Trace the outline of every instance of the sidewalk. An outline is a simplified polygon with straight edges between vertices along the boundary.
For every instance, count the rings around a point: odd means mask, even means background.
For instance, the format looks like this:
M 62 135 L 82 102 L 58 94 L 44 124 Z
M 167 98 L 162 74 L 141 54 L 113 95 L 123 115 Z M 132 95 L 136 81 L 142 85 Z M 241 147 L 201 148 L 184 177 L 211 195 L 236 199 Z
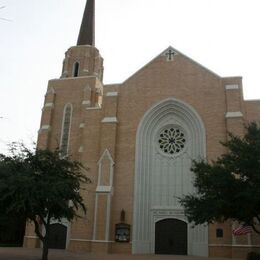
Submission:
M 227 260 L 227 258 L 214 258 L 200 257 L 184 256 L 162 255 L 133 255 L 111 254 L 103 254 L 81 253 L 76 253 L 63 250 L 55 250 L 49 249 L 49 260 L 204 260 L 208 259 L 213 260 Z M 0 248 L 0 260 L 41 260 L 41 249 L 14 248 Z

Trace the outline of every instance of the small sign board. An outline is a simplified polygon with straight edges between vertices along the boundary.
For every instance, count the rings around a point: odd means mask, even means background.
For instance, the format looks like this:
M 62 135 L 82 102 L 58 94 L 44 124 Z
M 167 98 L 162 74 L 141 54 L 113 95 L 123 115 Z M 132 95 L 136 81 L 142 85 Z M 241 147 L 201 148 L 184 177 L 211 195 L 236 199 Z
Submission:
M 116 224 L 115 233 L 115 241 L 118 242 L 129 242 L 130 240 L 130 225 L 128 224 L 122 223 L 118 223 L 120 224 Z

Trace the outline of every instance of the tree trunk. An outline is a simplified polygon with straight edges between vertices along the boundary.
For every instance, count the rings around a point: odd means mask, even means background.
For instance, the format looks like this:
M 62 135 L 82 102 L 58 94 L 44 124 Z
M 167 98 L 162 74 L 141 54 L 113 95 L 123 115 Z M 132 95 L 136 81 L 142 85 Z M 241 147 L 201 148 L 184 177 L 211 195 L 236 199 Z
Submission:
M 43 245 L 42 260 L 48 260 L 48 256 L 49 244 L 49 234 L 50 220 L 50 216 L 48 213 L 47 223 L 46 221 L 45 230 L 45 235 L 43 241 Z
M 42 256 L 42 260 L 48 260 L 48 249 L 49 251 L 48 245 L 48 241 L 44 241 L 43 244 Z

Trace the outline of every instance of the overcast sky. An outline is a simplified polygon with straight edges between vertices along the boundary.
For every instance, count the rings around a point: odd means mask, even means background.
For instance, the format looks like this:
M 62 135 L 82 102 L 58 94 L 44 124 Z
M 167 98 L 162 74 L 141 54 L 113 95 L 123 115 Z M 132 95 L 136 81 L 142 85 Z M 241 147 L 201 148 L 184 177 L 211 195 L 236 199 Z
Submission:
M 260 47 L 260 0 L 96 0 L 96 45 L 104 59 L 105 72 L 104 83 L 120 83 L 160 53 L 170 45 L 221 76 L 243 76 L 244 92 L 245 99 L 260 99 L 260 77 L 259 73 Z M 0 118 L 0 142 L 0 153 L 6 151 L 6 144 L 13 141 L 22 140 L 27 143 L 36 139 L 40 123 L 40 117 L 48 80 L 54 78 L 59 78 L 65 51 L 76 43 L 86 0 L 0 0 L 0 18 L 11 19 L 11 22 L 0 19 Z

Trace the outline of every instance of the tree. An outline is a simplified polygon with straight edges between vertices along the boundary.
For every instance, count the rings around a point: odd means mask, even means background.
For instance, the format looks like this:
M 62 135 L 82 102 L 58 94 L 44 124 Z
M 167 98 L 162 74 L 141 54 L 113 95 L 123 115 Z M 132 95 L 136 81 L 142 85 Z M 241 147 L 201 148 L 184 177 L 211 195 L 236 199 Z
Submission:
M 58 150 L 53 151 L 45 150 L 31 150 L 22 145 L 16 143 L 11 146 L 10 155 L 0 155 L 0 215 L 4 214 L 7 216 L 20 216 L 25 218 L 30 222 L 34 224 L 35 232 L 43 244 L 42 260 L 48 260 L 48 247 L 51 221 L 65 218 L 70 221 L 77 216 L 80 210 L 85 213 L 86 209 L 80 192 L 81 184 L 91 182 L 83 173 L 85 169 L 80 162 L 71 160 L 68 158 L 61 158 L 60 154 Z
M 260 235 L 259 222 L 260 224 L 260 127 L 255 121 L 246 126 L 246 133 L 243 139 L 230 133 L 228 140 L 222 144 L 227 148 L 227 152 L 221 156 L 215 161 L 209 163 L 205 161 L 194 161 L 191 169 L 195 176 L 195 180 L 194 185 L 197 190 L 196 194 L 187 195 L 180 199 L 180 203 L 184 206 L 185 213 L 189 221 L 193 221 L 197 224 L 221 222 L 231 219 L 252 227 L 255 232 Z

